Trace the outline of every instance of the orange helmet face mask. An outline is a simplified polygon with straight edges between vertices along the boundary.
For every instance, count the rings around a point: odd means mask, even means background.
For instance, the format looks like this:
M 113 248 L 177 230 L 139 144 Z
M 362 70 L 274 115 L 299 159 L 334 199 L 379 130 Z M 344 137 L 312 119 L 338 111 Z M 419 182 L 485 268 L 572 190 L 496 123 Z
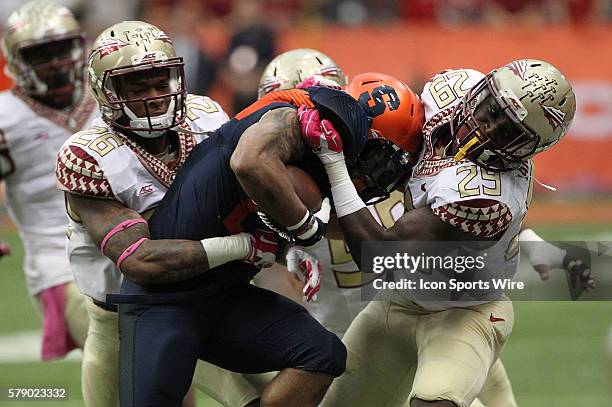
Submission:
M 371 121 L 371 129 L 370 136 L 356 163 L 349 166 L 349 171 L 360 196 L 367 204 L 373 204 L 389 197 L 390 193 L 409 177 L 413 166 L 416 162 L 422 143 L 422 127 L 424 123 L 424 109 L 418 96 L 403 82 L 389 75 L 371 72 L 358 75 L 347 86 L 345 90 L 358 101 L 366 111 Z

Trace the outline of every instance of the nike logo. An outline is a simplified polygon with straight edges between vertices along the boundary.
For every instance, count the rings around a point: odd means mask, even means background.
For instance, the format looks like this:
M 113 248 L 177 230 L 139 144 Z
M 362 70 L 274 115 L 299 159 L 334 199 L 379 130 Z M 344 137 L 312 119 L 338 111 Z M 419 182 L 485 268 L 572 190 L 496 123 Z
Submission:
M 263 244 L 264 243 L 275 246 L 279 244 L 276 241 L 270 240 L 269 239 L 264 236 L 266 235 L 262 235 L 260 236 L 260 240 Z
M 496 322 L 505 321 L 505 319 L 501 318 L 494 317 L 492 313 L 491 313 L 489 318 L 491 322 Z

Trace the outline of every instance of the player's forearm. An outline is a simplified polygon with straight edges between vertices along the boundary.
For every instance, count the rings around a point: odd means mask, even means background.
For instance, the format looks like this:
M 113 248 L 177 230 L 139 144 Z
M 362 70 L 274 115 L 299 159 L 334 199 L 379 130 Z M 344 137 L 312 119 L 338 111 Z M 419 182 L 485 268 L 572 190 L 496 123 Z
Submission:
M 200 241 L 178 240 L 146 240 L 136 250 L 133 255 L 129 255 L 125 261 L 117 263 L 126 277 L 139 284 L 161 284 L 181 281 L 189 279 L 211 269 L 231 261 L 242 260 L 249 255 L 251 248 L 251 240 L 245 233 L 236 235 L 210 238 Z
M 147 240 L 131 255 L 121 263 L 120 268 L 125 277 L 138 284 L 159 284 L 182 281 L 195 277 L 209 269 L 207 256 L 202 245 L 199 241 L 171 240 Z M 112 258 L 117 264 L 118 258 Z

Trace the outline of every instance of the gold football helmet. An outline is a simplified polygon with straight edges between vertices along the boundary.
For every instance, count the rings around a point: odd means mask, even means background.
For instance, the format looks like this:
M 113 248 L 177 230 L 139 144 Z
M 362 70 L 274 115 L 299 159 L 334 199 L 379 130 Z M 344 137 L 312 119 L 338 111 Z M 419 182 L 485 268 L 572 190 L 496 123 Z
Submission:
M 70 10 L 63 6 L 46 0 L 37 0 L 26 3 L 11 13 L 4 25 L 2 35 L 2 50 L 7 62 L 5 70 L 8 75 L 13 78 L 17 86 L 23 93 L 36 97 L 44 97 L 71 94 L 74 101 L 80 96 L 83 82 L 83 72 L 85 61 L 84 35 Z
M 525 59 L 512 62 L 488 74 L 466 94 L 454 112 L 454 118 L 451 122 L 451 131 L 457 151 L 454 159 L 459 160 L 465 157 L 485 168 L 498 171 L 514 169 L 520 166 L 521 162 L 555 145 L 567 132 L 574 116 L 576 107 L 575 97 L 570 84 L 562 73 L 552 65 L 544 61 Z
M 323 53 L 313 49 L 301 48 L 288 51 L 277 56 L 266 67 L 259 82 L 258 93 L 259 98 L 268 93 L 274 90 L 280 90 L 291 89 L 308 77 L 314 75 L 320 75 L 335 82 L 341 86 L 347 85 L 348 79 L 340 67 L 329 57 Z
M 88 71 L 92 92 L 99 104 L 103 120 L 113 127 L 131 131 L 142 137 L 153 138 L 161 136 L 164 132 L 177 126 L 185 120 L 185 107 L 186 93 L 184 81 L 183 58 L 177 57 L 174 46 L 165 32 L 150 24 L 139 21 L 125 21 L 107 28 L 95 40 L 88 62 Z M 128 96 L 124 89 L 127 83 L 133 81 L 135 77 L 145 78 L 160 74 L 167 76 L 167 86 L 154 96 L 144 96 L 140 97 Z M 152 114 L 150 107 L 151 102 L 163 102 L 167 109 L 162 114 Z M 137 116 L 132 106 L 138 105 L 143 106 L 144 115 Z

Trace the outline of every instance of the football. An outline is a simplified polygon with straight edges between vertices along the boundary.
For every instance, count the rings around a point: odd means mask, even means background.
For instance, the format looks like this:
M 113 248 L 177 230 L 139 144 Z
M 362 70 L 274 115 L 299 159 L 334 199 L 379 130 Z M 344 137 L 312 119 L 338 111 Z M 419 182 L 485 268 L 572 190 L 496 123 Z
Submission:
M 295 191 L 298 196 L 308 209 L 312 212 L 316 212 L 321 208 L 322 196 L 319 188 L 314 180 L 310 175 L 300 168 L 292 165 L 286 165 L 288 176 Z

